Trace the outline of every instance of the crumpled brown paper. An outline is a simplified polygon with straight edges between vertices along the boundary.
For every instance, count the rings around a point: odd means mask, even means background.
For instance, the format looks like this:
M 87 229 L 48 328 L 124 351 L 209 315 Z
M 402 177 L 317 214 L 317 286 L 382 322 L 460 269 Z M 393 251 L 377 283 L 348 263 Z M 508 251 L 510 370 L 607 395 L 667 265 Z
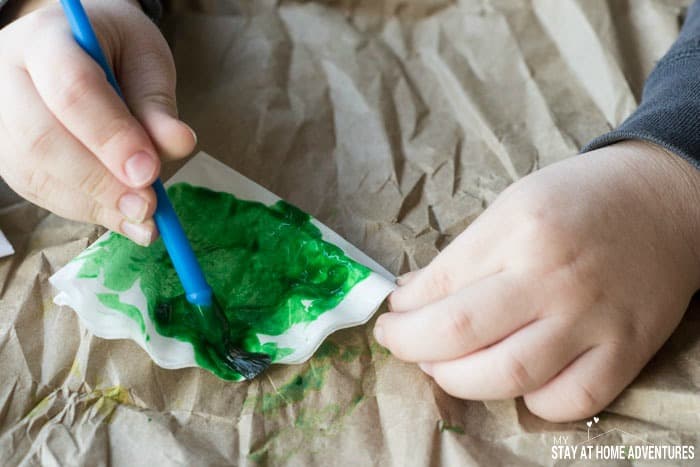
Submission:
M 510 183 L 537 168 L 575 154 L 580 145 L 620 122 L 637 104 L 645 76 L 676 37 L 686 0 L 433 0 L 203 1 L 178 2 L 163 27 L 178 62 L 180 114 L 198 131 L 201 148 L 320 219 L 396 274 L 424 265 L 480 213 Z M 157 368 L 133 342 L 95 339 L 81 328 L 72 310 L 54 306 L 48 277 L 97 237 L 98 228 L 62 220 L 30 205 L 22 204 L 0 210 L 0 224 L 18 252 L 0 264 L 0 465 L 210 465 L 262 463 L 300 465 L 552 465 L 551 447 L 560 441 L 575 444 L 614 428 L 657 444 L 689 444 L 697 447 L 700 436 L 700 316 L 691 310 L 675 334 L 634 383 L 588 428 L 584 422 L 552 425 L 530 414 L 521 401 L 467 402 L 448 397 L 414 366 L 399 362 L 373 342 L 370 325 L 336 333 L 311 361 L 301 366 L 276 366 L 252 383 L 229 384 L 199 369 L 172 371 Z M 634 442 L 619 431 L 610 435 L 617 444 Z

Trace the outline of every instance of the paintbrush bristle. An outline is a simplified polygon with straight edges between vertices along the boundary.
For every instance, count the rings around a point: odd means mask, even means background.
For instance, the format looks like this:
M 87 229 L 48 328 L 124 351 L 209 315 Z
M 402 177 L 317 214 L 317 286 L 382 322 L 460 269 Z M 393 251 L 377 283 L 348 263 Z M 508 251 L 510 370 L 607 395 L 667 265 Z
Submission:
M 231 348 L 225 356 L 225 360 L 229 367 L 243 376 L 245 379 L 250 380 L 256 377 L 270 366 L 271 362 L 270 356 L 264 353 L 257 353 L 249 352 L 236 348 Z

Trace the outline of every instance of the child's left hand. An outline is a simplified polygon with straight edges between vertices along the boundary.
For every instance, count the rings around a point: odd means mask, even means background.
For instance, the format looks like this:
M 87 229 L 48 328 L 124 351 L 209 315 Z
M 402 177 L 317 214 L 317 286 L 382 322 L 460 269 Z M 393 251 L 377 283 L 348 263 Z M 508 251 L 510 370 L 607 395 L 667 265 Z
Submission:
M 522 395 L 531 412 L 554 422 L 585 418 L 603 409 L 630 383 L 677 326 L 700 282 L 700 172 L 678 157 L 649 144 L 629 141 L 560 162 L 522 179 L 507 189 L 491 207 L 426 267 L 405 277 L 390 298 L 391 312 L 380 316 L 375 327 L 375 338 L 400 359 L 418 363 L 446 392 L 464 399 L 500 399 Z

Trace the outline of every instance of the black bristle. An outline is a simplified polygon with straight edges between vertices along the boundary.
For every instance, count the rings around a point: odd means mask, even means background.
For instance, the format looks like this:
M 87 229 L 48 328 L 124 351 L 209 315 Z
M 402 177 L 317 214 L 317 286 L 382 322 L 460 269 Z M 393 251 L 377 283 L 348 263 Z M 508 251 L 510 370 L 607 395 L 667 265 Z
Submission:
M 264 353 L 255 353 L 249 352 L 236 348 L 231 348 L 225 356 L 226 363 L 235 371 L 242 375 L 245 379 L 250 380 L 256 377 L 270 366 L 271 362 L 270 356 Z

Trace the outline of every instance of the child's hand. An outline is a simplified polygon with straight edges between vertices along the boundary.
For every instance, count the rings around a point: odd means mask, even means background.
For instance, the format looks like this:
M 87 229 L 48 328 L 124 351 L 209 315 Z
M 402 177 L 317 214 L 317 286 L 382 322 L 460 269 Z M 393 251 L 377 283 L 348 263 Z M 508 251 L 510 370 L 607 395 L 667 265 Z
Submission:
M 400 359 L 418 363 L 448 394 L 467 399 L 499 399 L 522 395 L 531 412 L 555 422 L 584 418 L 605 408 L 634 378 L 678 324 L 700 282 L 699 233 L 700 203 L 700 172 L 677 157 L 647 143 L 625 142 L 555 164 L 525 178 L 508 188 L 495 203 L 428 266 L 405 277 L 390 298 L 391 312 L 380 316 L 375 327 L 376 339 Z
M 40 9 L 15 21 L 0 31 L 0 174 L 13 189 L 26 198 L 64 217 L 99 224 L 124 234 L 139 244 L 149 244 L 155 236 L 155 227 L 151 218 L 155 208 L 155 195 L 149 185 L 158 177 L 160 166 L 159 157 L 183 157 L 191 152 L 195 144 L 195 136 L 188 126 L 176 118 L 175 95 L 175 69 L 168 46 L 157 28 L 134 3 L 126 0 L 98 0 L 84 3 L 134 116 L 109 85 L 102 70 L 75 42 L 60 6 L 55 4 Z

